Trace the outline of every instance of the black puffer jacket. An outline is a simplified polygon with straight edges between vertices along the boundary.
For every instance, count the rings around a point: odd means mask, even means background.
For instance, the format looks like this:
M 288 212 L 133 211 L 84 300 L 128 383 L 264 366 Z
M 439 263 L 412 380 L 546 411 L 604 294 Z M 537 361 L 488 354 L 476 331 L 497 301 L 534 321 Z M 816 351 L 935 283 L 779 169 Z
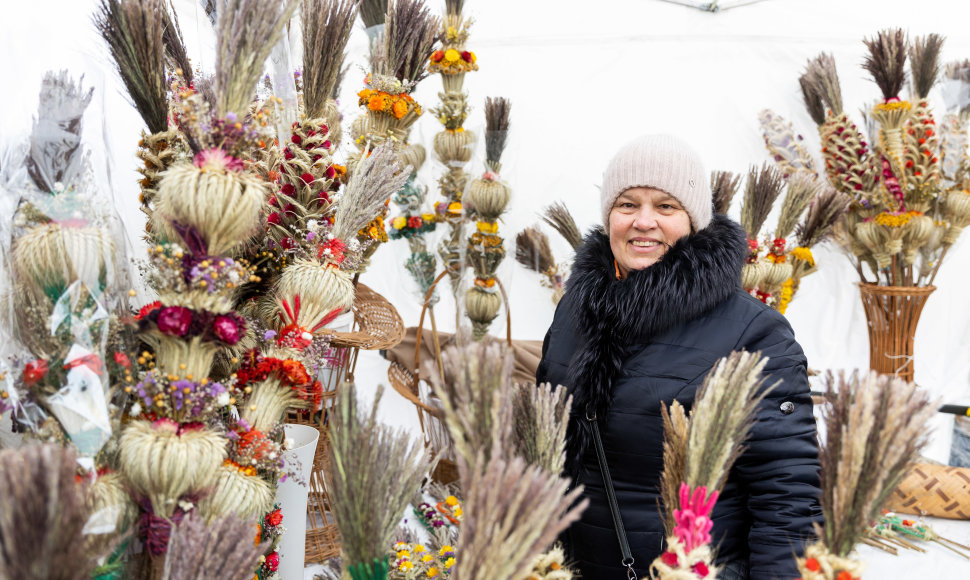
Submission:
M 745 451 L 734 467 L 714 509 L 713 543 L 720 562 L 747 562 L 752 580 L 796 579 L 794 560 L 812 534 L 812 522 L 821 523 L 818 450 L 804 355 L 786 319 L 740 289 L 740 270 L 748 248 L 741 227 L 723 216 L 716 216 L 710 226 L 677 242 L 658 263 L 617 280 L 608 239 L 601 229 L 591 233 L 578 253 L 567 288 L 545 340 L 536 380 L 570 386 L 574 399 L 568 434 L 567 470 L 584 488 L 591 505 L 568 531 L 567 544 L 584 578 L 621 578 L 620 553 L 588 425 L 581 417 L 586 408 L 596 409 L 617 498 L 639 576 L 646 575 L 650 562 L 662 552 L 664 543 L 658 480 L 662 467 L 662 421 L 659 407 L 676 399 L 690 411 L 696 391 L 717 359 L 735 350 L 760 351 L 770 358 L 764 374 L 783 382 L 763 401 Z

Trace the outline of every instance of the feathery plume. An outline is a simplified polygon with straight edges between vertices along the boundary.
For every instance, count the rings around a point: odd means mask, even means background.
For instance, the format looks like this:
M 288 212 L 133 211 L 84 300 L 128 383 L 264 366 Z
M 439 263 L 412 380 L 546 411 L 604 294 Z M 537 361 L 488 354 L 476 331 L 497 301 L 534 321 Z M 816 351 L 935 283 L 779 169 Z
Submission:
M 823 408 L 825 443 L 820 452 L 822 500 L 825 523 L 822 538 L 827 549 L 836 556 L 847 557 L 872 522 L 877 519 L 882 505 L 907 472 L 928 440 L 927 423 L 935 413 L 938 405 L 931 403 L 926 392 L 907 382 L 897 378 L 872 372 L 864 374 L 854 373 L 848 377 L 841 373 L 837 376 L 826 373 L 826 404 Z
M 499 164 L 506 145 L 510 121 L 511 102 L 506 98 L 500 97 L 487 97 L 485 106 L 486 128 L 485 136 L 486 146 L 486 162 L 490 165 Z
M 811 248 L 823 240 L 832 232 L 833 228 L 847 210 L 852 200 L 850 196 L 826 185 L 810 204 L 802 222 L 795 228 L 799 246 Z
M 799 83 L 806 108 L 810 116 L 815 123 L 820 126 L 825 122 L 825 107 L 820 93 L 816 84 L 812 82 L 812 77 L 810 73 L 806 72 L 799 77 Z
M 572 246 L 574 250 L 578 250 L 583 244 L 583 238 L 575 220 L 565 205 L 561 202 L 555 202 L 546 208 L 542 217 L 545 222 L 553 228 Z
M 215 78 L 216 98 L 216 112 L 221 118 L 231 111 L 241 116 L 246 112 L 254 96 L 257 84 L 263 73 L 263 65 L 282 34 L 283 29 L 293 14 L 297 6 L 296 0 L 226 0 L 225 5 L 219 9 L 217 25 Z
M 513 388 L 513 415 L 512 446 L 516 454 L 524 459 L 528 464 L 539 466 L 548 473 L 558 476 L 563 470 L 565 459 L 565 441 L 569 410 L 572 400 L 564 387 L 560 385 L 553 389 L 549 383 L 538 384 L 517 384 Z
M 337 239 L 349 240 L 355 237 L 357 232 L 378 215 L 387 199 L 404 186 L 412 170 L 410 166 L 403 168 L 399 167 L 393 143 L 387 142 L 370 151 L 370 156 L 365 152 L 337 204 L 334 225 L 332 233 Z
M 73 451 L 55 444 L 26 445 L 22 449 L 0 451 L 0 532 L 0 580 L 24 579 L 79 580 L 91 578 L 102 554 L 92 549 L 93 543 L 86 542 L 83 531 L 88 518 L 85 502 L 86 485 L 75 483 L 76 459 Z
M 213 579 L 242 580 L 251 578 L 264 550 L 253 542 L 253 526 L 250 522 L 232 515 L 217 517 L 209 523 L 195 512 L 192 512 L 173 528 L 161 580 L 192 580 Z
M 739 188 L 741 180 L 741 176 L 727 171 L 713 171 L 711 177 L 711 187 L 715 213 L 720 214 L 726 214 L 730 207 L 731 203 Z
M 516 235 L 516 248 L 515 259 L 526 268 L 541 274 L 556 266 L 547 236 L 536 227 L 530 227 L 523 230 Z
M 106 43 L 118 71 L 132 101 L 151 133 L 158 133 L 166 130 L 168 109 L 164 61 L 165 51 L 164 34 L 167 28 L 167 13 L 161 0 L 101 0 L 94 18 L 95 26 Z
M 357 12 L 357 0 L 303 0 L 301 14 L 303 33 L 303 85 L 305 116 L 311 119 L 322 117 L 328 99 L 333 95 L 338 82 L 346 55 L 345 50 Z
M 864 62 L 863 66 L 872 76 L 882 93 L 885 101 L 898 97 L 901 89 L 906 79 L 905 62 L 906 58 L 906 41 L 905 34 L 902 29 L 888 29 L 878 32 L 874 38 L 863 40 L 870 52 Z
M 930 34 L 924 37 L 916 37 L 908 51 L 912 76 L 913 88 L 915 95 L 918 99 L 925 99 L 940 73 L 939 58 L 944 39 L 939 34 Z
M 458 549 L 460 556 L 452 572 L 454 580 L 491 580 L 497 578 L 525 578 L 530 571 L 533 559 L 547 550 L 559 534 L 578 518 L 588 504 L 588 498 L 570 509 L 582 492 L 581 486 L 567 493 L 569 481 L 535 466 L 528 466 L 521 458 L 507 459 L 496 456 L 486 463 L 480 454 L 474 465 L 469 465 L 464 457 L 459 456 L 458 465 L 465 492 L 462 528 Z
M 659 479 L 662 504 L 666 509 L 664 515 L 665 535 L 669 537 L 673 533 L 674 522 L 672 515 L 672 509 L 666 506 L 677 506 L 679 499 L 679 490 L 686 477 L 687 447 L 689 431 L 689 420 L 682 405 L 678 401 L 674 400 L 669 408 L 665 405 L 661 405 L 661 413 L 663 421 L 663 468 Z
M 187 83 L 192 84 L 194 80 L 192 66 L 184 42 L 173 0 L 169 0 L 168 9 L 163 10 L 164 26 L 163 40 L 165 48 L 165 53 L 170 62 L 173 69 L 181 69 L 183 77 Z
M 811 202 L 825 185 L 818 178 L 809 173 L 799 172 L 789 178 L 787 184 L 787 192 L 781 206 L 775 232 L 775 238 L 787 238 L 795 229 L 800 218 Z
M 360 5 L 359 12 L 362 20 L 366 28 L 384 24 L 388 9 L 388 0 L 360 0 Z
M 369 415 L 358 411 L 356 389 L 352 383 L 348 383 L 339 391 L 337 409 L 330 426 L 332 474 L 328 479 L 332 490 L 333 512 L 341 535 L 345 567 L 374 565 L 387 561 L 386 550 L 391 545 L 399 517 L 430 469 L 430 460 L 421 444 L 414 441 L 401 430 L 394 430 L 378 421 L 376 412 L 384 389 L 379 387 Z
M 754 166 L 749 169 L 741 210 L 741 224 L 750 239 L 756 239 L 776 200 L 782 191 L 783 179 L 780 171 L 764 163 L 760 169 Z
M 420 0 L 392 0 L 388 3 L 383 52 L 384 58 L 383 68 L 378 70 L 381 74 L 393 76 L 401 81 L 408 81 L 413 84 L 417 83 L 427 76 L 426 64 L 432 53 L 440 22 L 439 18 L 432 15 L 429 8 Z

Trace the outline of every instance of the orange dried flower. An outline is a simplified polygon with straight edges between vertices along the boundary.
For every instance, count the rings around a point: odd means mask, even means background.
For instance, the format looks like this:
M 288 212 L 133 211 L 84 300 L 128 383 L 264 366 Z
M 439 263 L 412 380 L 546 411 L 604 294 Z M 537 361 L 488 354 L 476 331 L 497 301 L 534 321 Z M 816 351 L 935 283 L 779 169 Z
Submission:
M 400 119 L 404 117 L 407 113 L 408 109 L 407 103 L 402 100 L 396 100 L 392 106 L 392 112 L 395 118 Z
M 372 111 L 383 111 L 386 106 L 386 102 L 385 98 L 381 95 L 372 95 L 369 99 L 367 104 L 368 108 Z

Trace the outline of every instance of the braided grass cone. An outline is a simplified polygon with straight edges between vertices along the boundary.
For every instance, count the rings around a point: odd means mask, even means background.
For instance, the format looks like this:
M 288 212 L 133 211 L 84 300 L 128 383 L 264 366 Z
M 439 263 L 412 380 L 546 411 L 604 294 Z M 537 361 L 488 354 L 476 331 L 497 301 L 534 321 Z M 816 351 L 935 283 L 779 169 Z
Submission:
M 186 494 L 199 492 L 215 483 L 219 468 L 226 456 L 226 440 L 223 436 L 203 428 L 186 430 L 179 434 L 175 423 L 160 421 L 153 423 L 137 419 L 126 426 L 121 436 L 119 462 L 119 469 L 135 492 L 148 498 L 156 515 L 164 517 L 171 515 L 179 498 Z
M 935 230 L 935 225 L 933 219 L 924 215 L 912 217 L 903 227 L 903 250 L 902 255 L 903 263 L 908 266 L 913 264 L 919 254 L 919 250 L 929 242 L 933 235 Z
M 341 116 L 338 105 L 334 99 L 327 99 L 322 116 L 329 130 L 329 138 L 335 146 L 339 146 L 342 136 Z
M 420 144 L 412 144 L 404 143 L 399 146 L 398 151 L 398 163 L 401 168 L 411 167 L 411 173 L 415 172 L 424 164 L 427 155 L 424 146 Z
M 461 167 L 471 159 L 474 147 L 475 136 L 473 132 L 462 129 L 453 130 L 446 129 L 434 135 L 433 148 L 440 162 L 450 167 L 456 164 Z
M 350 274 L 333 265 L 323 264 L 307 259 L 297 259 L 283 270 L 276 284 L 275 296 L 289 298 L 292 305 L 292 297 L 300 296 L 300 309 L 296 322 L 299 326 L 309 329 L 326 316 L 338 308 L 342 311 L 346 311 L 354 304 L 355 292 Z
M 495 292 L 490 292 L 477 286 L 472 286 L 466 293 L 465 300 L 466 312 L 473 325 L 473 336 L 475 340 L 481 340 L 487 333 L 491 323 L 497 316 L 502 300 L 499 294 Z
M 65 287 L 78 279 L 89 288 L 98 289 L 113 278 L 114 266 L 113 260 L 117 253 L 117 247 L 110 234 L 101 228 L 91 227 L 63 227 L 53 222 L 32 228 L 11 242 L 11 268 L 18 281 L 30 283 L 42 292 L 44 288 L 52 286 Z
M 255 429 L 266 432 L 281 423 L 287 411 L 291 408 L 306 406 L 289 386 L 285 386 L 277 377 L 271 376 L 265 381 L 251 385 L 252 391 L 239 415 Z
M 949 192 L 946 197 L 944 207 L 944 215 L 950 223 L 950 225 L 943 237 L 942 243 L 947 246 L 951 245 L 956 242 L 963 230 L 970 222 L 970 191 L 955 189 Z
M 477 213 L 486 221 L 495 221 L 505 210 L 509 202 L 511 193 L 509 188 L 503 182 L 479 179 L 474 179 L 469 185 L 464 198 L 467 203 L 467 208 Z
M 854 230 L 855 237 L 864 248 L 871 254 L 877 265 L 877 269 L 882 269 L 888 267 L 891 263 L 891 254 L 888 250 L 888 246 L 890 242 L 890 233 L 887 228 L 879 224 L 874 220 L 866 222 L 861 222 L 857 224 Z
M 216 517 L 232 514 L 244 519 L 252 520 L 261 516 L 272 509 L 275 496 L 275 486 L 254 474 L 247 474 L 234 464 L 228 463 L 220 466 L 212 472 L 216 478 L 215 487 L 212 492 L 200 501 L 199 506 L 200 513 L 210 520 Z
M 176 144 L 180 141 L 179 132 L 176 128 L 171 128 L 166 131 L 152 134 L 142 133 L 142 137 L 138 144 L 137 158 L 143 161 L 144 166 L 137 169 L 144 178 L 140 181 L 141 191 L 139 200 L 142 205 L 141 210 L 151 219 L 152 205 L 157 194 L 161 174 L 175 163 L 178 159 Z
M 190 163 L 180 163 L 167 170 L 161 178 L 152 221 L 153 230 L 168 240 L 181 241 L 172 223 L 194 227 L 206 242 L 208 254 L 219 256 L 232 254 L 234 249 L 246 242 L 260 227 L 262 209 L 268 196 L 265 183 L 249 172 L 225 172 L 204 170 Z
M 101 534 L 91 534 L 88 538 L 99 546 L 103 546 L 106 550 L 100 550 L 99 553 L 106 553 L 119 534 L 123 533 L 133 525 L 138 513 L 138 509 L 127 490 L 124 479 L 118 472 L 111 472 L 98 477 L 88 489 L 87 506 L 92 518 L 96 518 L 99 523 L 108 523 L 113 521 L 115 528 L 112 532 Z

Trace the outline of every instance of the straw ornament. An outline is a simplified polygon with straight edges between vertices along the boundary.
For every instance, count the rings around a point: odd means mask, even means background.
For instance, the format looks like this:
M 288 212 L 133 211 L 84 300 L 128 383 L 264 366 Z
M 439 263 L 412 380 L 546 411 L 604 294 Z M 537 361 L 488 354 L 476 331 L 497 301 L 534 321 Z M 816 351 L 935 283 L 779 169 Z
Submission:
M 178 499 L 187 494 L 200 492 L 216 483 L 219 466 L 226 457 L 225 438 L 203 427 L 183 428 L 171 421 L 157 421 L 153 423 L 141 419 L 129 423 L 122 433 L 120 442 L 119 469 L 136 493 L 148 498 L 156 515 L 172 515 Z
M 804 556 L 795 559 L 801 576 L 801 580 L 860 580 L 865 566 L 860 562 L 850 558 L 840 557 L 829 552 L 821 542 L 807 545 Z
M 491 323 L 495 319 L 502 304 L 502 297 L 496 292 L 491 292 L 477 285 L 469 288 L 465 297 L 466 314 L 472 322 L 474 340 L 481 340 L 487 333 Z
M 768 150 L 773 156 L 774 161 L 782 171 L 785 177 L 793 176 L 801 171 L 816 174 L 813 157 L 801 144 L 802 136 L 795 134 L 792 124 L 769 109 L 763 109 L 758 115 L 763 137 Z
M 244 473 L 239 466 L 226 462 L 214 468 L 214 489 L 199 502 L 199 511 L 211 518 L 229 515 L 233 515 L 245 520 L 252 520 L 264 514 L 272 509 L 275 496 L 274 486 L 257 475 Z
M 433 142 L 434 151 L 441 162 L 447 164 L 463 164 L 468 162 L 471 158 L 475 141 L 475 136 L 474 132 L 462 129 L 460 130 L 453 130 L 445 129 L 435 135 Z
M 279 297 L 301 296 L 301 307 L 299 313 L 293 322 L 304 328 L 314 327 L 317 323 L 335 310 L 344 311 L 350 308 L 353 304 L 355 292 L 350 273 L 340 269 L 332 264 L 324 264 L 308 259 L 298 259 L 284 269 L 274 289 L 274 294 Z
M 153 217 L 153 229 L 168 240 L 179 241 L 184 239 L 179 233 L 177 226 L 193 228 L 205 243 L 206 253 L 210 255 L 229 255 L 258 230 L 260 211 L 267 196 L 265 184 L 249 173 L 228 171 L 208 170 L 191 163 L 180 163 L 167 170 L 162 176 Z

